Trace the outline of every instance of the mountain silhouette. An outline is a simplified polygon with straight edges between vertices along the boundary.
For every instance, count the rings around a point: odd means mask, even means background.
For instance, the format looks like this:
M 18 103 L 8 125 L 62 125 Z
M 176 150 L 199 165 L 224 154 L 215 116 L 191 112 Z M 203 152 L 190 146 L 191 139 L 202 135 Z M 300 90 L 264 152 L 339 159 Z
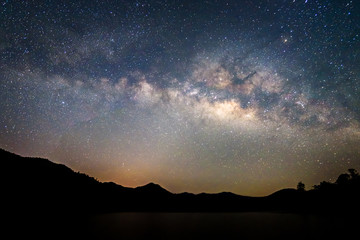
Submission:
M 159 185 L 154 183 L 149 183 L 143 186 L 136 187 L 135 190 L 139 192 L 154 194 L 161 195 L 166 195 L 171 194 L 170 192 L 163 188 Z
M 253 197 L 243 196 L 227 192 L 212 194 L 203 193 L 199 194 L 185 193 L 174 194 L 154 183 L 134 188 L 129 188 L 110 182 L 101 182 L 83 173 L 75 172 L 66 166 L 54 163 L 46 159 L 22 157 L 4 150 L 0 150 L 1 163 L 3 171 L 1 183 L 7 208 L 13 212 L 44 214 L 90 214 L 125 211 L 155 211 L 188 212 L 219 212 L 252 211 L 306 212 L 327 213 L 349 213 L 359 212 L 360 179 L 356 171 L 351 170 L 349 174 L 342 174 L 336 183 L 323 182 L 308 191 L 302 191 L 294 189 L 283 189 L 265 197 Z

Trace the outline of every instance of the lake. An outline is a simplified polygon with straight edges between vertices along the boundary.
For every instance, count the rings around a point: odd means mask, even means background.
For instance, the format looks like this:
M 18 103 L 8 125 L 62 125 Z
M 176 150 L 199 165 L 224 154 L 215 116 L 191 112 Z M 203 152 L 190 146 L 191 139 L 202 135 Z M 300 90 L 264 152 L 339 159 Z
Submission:
M 91 218 L 86 225 L 86 231 L 93 237 L 101 239 L 202 239 L 206 238 L 219 239 L 283 239 L 298 239 L 318 237 L 322 239 L 329 237 L 344 237 L 355 231 L 346 217 L 336 217 L 312 215 L 260 212 L 250 213 L 116 213 L 99 215 Z

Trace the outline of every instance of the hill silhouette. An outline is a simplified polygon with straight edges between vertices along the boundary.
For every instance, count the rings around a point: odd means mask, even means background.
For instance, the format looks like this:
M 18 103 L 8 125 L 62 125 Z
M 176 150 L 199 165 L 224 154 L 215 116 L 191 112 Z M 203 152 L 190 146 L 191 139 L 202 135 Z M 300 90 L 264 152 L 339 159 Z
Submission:
M 134 188 L 129 188 L 110 182 L 100 182 L 94 178 L 82 173 L 75 172 L 64 165 L 54 163 L 46 159 L 22 157 L 4 150 L 0 150 L 1 164 L 4 172 L 2 176 L 2 187 L 7 208 L 14 212 L 44 214 L 91 214 L 108 212 L 131 211 L 160 211 L 183 212 L 272 211 L 306 213 L 330 213 L 351 214 L 359 211 L 360 189 L 360 178 L 356 170 L 350 168 L 349 173 L 341 174 L 335 183 L 323 182 L 308 191 L 292 189 L 283 189 L 265 197 L 254 197 L 242 196 L 226 192 L 215 194 L 209 194 L 205 193 L 197 194 L 186 193 L 174 194 L 154 183 Z

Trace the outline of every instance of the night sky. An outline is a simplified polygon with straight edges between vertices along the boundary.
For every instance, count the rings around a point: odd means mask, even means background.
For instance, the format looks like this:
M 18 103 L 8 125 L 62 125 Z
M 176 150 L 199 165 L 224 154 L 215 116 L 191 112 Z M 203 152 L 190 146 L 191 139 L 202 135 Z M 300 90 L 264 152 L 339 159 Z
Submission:
M 119 1 L 1 0 L 0 6 L 0 148 L 25 156 L 44 157 L 95 177 L 101 181 L 113 181 L 121 185 L 132 187 L 154 182 L 173 192 L 213 192 L 230 191 L 242 195 L 263 196 L 285 187 L 296 187 L 297 182 L 303 181 L 308 189 L 322 181 L 335 181 L 337 176 L 350 168 L 360 169 L 360 1 L 318 0 L 218 1 Z

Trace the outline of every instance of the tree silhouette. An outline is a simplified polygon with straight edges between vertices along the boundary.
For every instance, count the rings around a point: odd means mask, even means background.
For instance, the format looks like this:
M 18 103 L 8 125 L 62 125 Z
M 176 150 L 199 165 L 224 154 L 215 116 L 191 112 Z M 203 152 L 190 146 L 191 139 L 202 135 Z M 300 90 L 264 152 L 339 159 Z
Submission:
M 349 183 L 350 179 L 350 175 L 346 173 L 339 175 L 338 179 L 336 181 L 337 184 L 340 185 L 345 185 Z
M 313 186 L 314 190 L 325 190 L 325 191 L 329 190 L 333 188 L 334 184 L 326 181 L 321 181 L 319 185 L 315 185 Z
M 300 191 L 305 191 L 305 185 L 301 180 L 297 185 L 297 190 Z
M 329 191 L 344 189 L 355 189 L 359 187 L 360 187 L 360 176 L 357 170 L 350 168 L 352 169 L 348 169 L 348 173 L 346 173 L 340 174 L 336 181 L 334 183 L 323 181 L 322 183 L 321 181 L 319 185 L 314 185 L 313 188 L 314 190 Z

